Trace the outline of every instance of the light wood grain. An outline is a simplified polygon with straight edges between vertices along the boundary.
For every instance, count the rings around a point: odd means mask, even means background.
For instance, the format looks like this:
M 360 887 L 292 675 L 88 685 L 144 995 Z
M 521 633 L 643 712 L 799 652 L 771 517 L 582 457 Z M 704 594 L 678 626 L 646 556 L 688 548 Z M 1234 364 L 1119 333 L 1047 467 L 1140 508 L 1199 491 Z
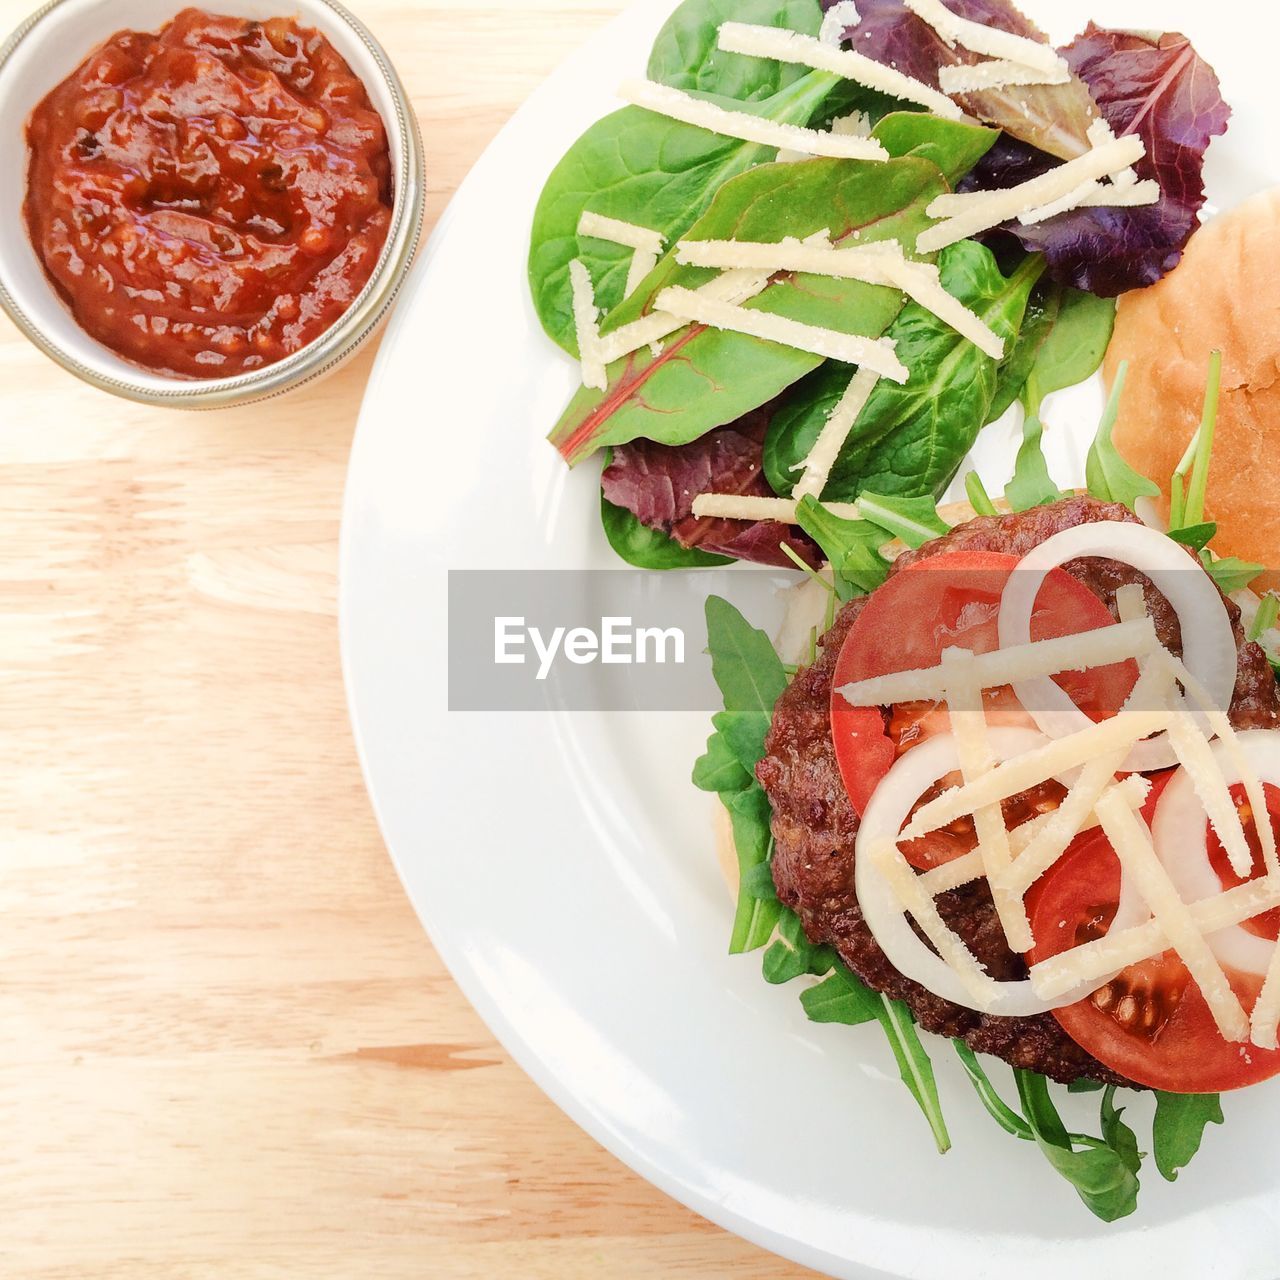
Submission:
M 90 390 L 54 367 L 0 320 L 0 758 L 5 776 L 0 825 L 0 1275 L 31 1278 L 270 1277 L 356 1278 L 796 1277 L 804 1274 L 715 1229 L 629 1173 L 560 1114 L 508 1059 L 451 983 L 405 901 L 371 817 L 347 725 L 335 628 L 336 543 L 344 468 L 370 353 L 321 386 L 260 407 L 202 417 L 137 408 Z M 519 5 L 348 0 L 392 49 L 426 129 L 432 221 L 488 139 L 552 67 L 618 7 L 586 0 L 529 0 Z M 33 0 L 0 0 L 0 27 L 16 25 Z

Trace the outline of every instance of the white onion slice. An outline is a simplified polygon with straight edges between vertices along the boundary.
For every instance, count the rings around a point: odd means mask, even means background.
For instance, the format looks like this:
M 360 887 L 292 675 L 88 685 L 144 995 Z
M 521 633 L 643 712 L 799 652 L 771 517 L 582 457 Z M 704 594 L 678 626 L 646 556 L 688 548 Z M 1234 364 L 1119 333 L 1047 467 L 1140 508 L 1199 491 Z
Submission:
M 1192 903 L 1221 894 L 1224 888 L 1208 857 L 1207 816 L 1187 770 L 1181 767 L 1168 782 L 1157 805 L 1151 827 L 1156 853 L 1177 892 L 1185 902 Z M 1265 977 L 1277 944 L 1237 924 L 1210 935 L 1207 940 L 1220 965 Z M 1249 730 L 1236 733 L 1236 739 L 1247 761 L 1261 783 L 1280 787 L 1280 734 L 1269 730 Z M 1143 923 L 1149 915 L 1132 885 L 1125 881 L 1114 927 Z M 1213 744 L 1215 762 L 1229 788 L 1244 780 L 1225 743 Z
M 949 734 L 938 734 L 901 755 L 874 791 L 859 828 L 856 847 L 855 880 L 858 899 L 863 915 L 878 944 L 896 969 L 943 999 L 982 1012 L 1003 1016 L 1030 1016 L 1075 1002 L 1105 983 L 1110 975 L 1067 992 L 1049 1002 L 1036 995 L 1029 980 L 1006 983 L 987 978 L 988 999 L 980 1005 L 966 982 L 916 934 L 895 891 L 881 872 L 870 850 L 886 841 L 896 840 L 918 799 L 947 774 L 961 769 L 955 739 Z M 1004 761 L 1046 744 L 1045 736 L 1034 730 L 1023 728 L 992 728 L 988 734 L 991 751 L 998 761 Z
M 1079 557 L 1100 557 L 1124 563 L 1144 574 L 1169 602 L 1180 622 L 1184 663 L 1222 710 L 1229 706 L 1236 679 L 1237 653 L 1231 625 L 1217 587 L 1180 545 L 1145 525 L 1108 521 L 1076 526 L 1058 533 L 1030 551 L 1010 575 L 1002 597 L 999 615 L 999 636 L 1002 649 L 1030 644 L 1032 616 L 1037 596 L 1049 571 Z M 1041 730 L 1054 738 L 1089 727 L 1091 721 L 1050 677 L 1013 682 L 1016 693 Z M 1136 744 L 1122 767 L 1127 771 L 1148 771 L 1178 764 L 1166 734 Z M 1194 715 L 1208 737 L 1214 736 L 1202 711 Z

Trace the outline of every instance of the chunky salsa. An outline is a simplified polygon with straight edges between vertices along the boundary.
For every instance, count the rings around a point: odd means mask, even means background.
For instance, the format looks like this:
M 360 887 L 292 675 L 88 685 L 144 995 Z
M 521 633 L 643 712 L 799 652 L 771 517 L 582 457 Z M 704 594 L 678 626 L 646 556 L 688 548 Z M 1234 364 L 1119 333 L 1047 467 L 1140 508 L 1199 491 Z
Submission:
M 195 378 L 229 377 L 277 362 L 323 334 L 348 309 L 374 271 L 391 222 L 391 164 L 384 126 L 358 77 L 324 36 L 289 19 L 251 21 L 186 9 L 158 33 L 120 32 L 100 47 L 38 105 L 27 126 L 30 160 L 25 211 L 30 236 L 46 270 L 84 330 L 123 356 L 151 370 Z

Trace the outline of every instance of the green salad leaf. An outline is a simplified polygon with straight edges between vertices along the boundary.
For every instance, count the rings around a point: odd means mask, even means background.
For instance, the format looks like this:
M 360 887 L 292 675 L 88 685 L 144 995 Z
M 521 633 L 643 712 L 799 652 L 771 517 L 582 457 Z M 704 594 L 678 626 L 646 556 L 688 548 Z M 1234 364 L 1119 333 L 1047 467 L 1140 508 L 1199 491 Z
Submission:
M 1264 571 L 1265 566 L 1233 556 L 1219 557 L 1206 549 L 1200 552 L 1201 561 L 1206 571 L 1223 593 L 1228 595 L 1246 588 Z
M 999 137 L 998 131 L 972 124 L 944 119 L 925 112 L 895 111 L 880 119 L 873 128 L 872 136 L 881 142 L 891 155 L 898 157 L 912 156 L 931 161 L 944 175 L 953 186 L 980 161 Z
M 637 568 L 664 570 L 722 566 L 733 562 L 730 558 L 716 555 L 694 548 L 685 548 L 664 532 L 644 525 L 629 511 L 610 502 L 601 494 L 601 521 L 607 539 L 611 547 L 620 558 Z
M 905 497 L 863 491 L 858 498 L 858 508 L 865 520 L 877 525 L 902 541 L 910 548 L 917 548 L 949 532 L 951 528 L 939 515 L 934 501 L 928 497 Z
M 966 494 L 975 513 L 980 516 L 997 516 L 999 512 L 986 490 L 979 475 L 976 471 L 970 471 L 965 478 L 965 486 Z
M 798 503 L 797 516 L 800 525 L 819 546 L 832 569 L 837 596 L 842 602 L 870 592 L 882 583 L 888 575 L 889 563 L 878 552 L 891 538 L 891 534 L 879 524 L 866 520 L 851 520 L 835 516 L 809 494 Z
M 799 915 L 785 909 L 778 923 L 777 936 L 764 955 L 762 969 L 765 980 L 772 984 L 782 984 L 806 975 L 820 976 L 829 974 L 838 961 L 836 954 L 832 948 L 811 943 L 806 936 Z
M 644 438 L 667 444 L 684 444 L 762 405 L 822 363 L 821 356 L 735 332 L 691 325 L 668 338 L 657 356 L 647 346 L 609 366 L 607 390 L 579 389 L 550 437 L 571 465 L 602 446 Z M 908 158 L 879 162 L 816 159 L 797 164 L 762 165 L 725 183 L 685 238 L 778 241 L 789 235 L 801 239 L 826 228 L 838 243 L 859 231 L 861 243 L 900 238 L 909 244 L 929 222 L 924 208 L 947 187 L 938 169 L 928 161 Z M 745 305 L 809 324 L 873 338 L 881 335 L 903 307 L 898 291 L 855 281 L 803 274 L 783 277 Z M 718 274 L 710 269 L 679 266 L 670 252 L 636 291 L 607 317 L 600 330 L 606 334 L 641 316 L 663 288 L 674 284 L 695 289 Z
M 1129 465 L 1118 452 L 1112 440 L 1112 432 L 1118 417 L 1127 371 L 1127 362 L 1122 362 L 1118 370 L 1103 417 L 1086 459 L 1086 480 L 1089 493 L 1100 500 L 1120 503 L 1134 510 L 1137 499 L 1159 497 L 1159 487 Z
M 1280 614 L 1280 598 L 1273 592 L 1267 592 L 1261 597 L 1258 608 L 1247 630 L 1247 640 L 1257 642 L 1265 632 L 1274 627 Z
M 714 594 L 707 599 L 705 608 L 708 631 L 708 651 L 711 658 L 714 677 L 722 695 L 726 712 L 754 712 L 769 717 L 778 698 L 786 687 L 786 674 L 771 641 L 764 632 L 750 625 L 733 605 Z
M 819 33 L 823 13 L 817 0 L 684 0 L 665 23 L 657 36 L 646 71 L 649 79 L 688 92 L 709 93 L 746 103 L 767 99 L 804 77 L 806 70 L 797 64 L 727 53 L 717 47 L 719 25 L 729 21 L 782 28 L 813 36 Z
M 1224 1120 L 1219 1094 L 1178 1094 L 1157 1092 L 1155 1116 L 1153 1126 L 1153 1153 L 1158 1170 L 1166 1180 L 1173 1181 L 1197 1153 L 1201 1145 L 1206 1127 L 1210 1124 L 1222 1124 Z
M 996 383 L 999 364 L 925 308 L 908 302 L 887 332 L 911 373 L 905 386 L 881 380 L 858 419 L 832 471 L 822 497 L 831 500 L 853 501 L 864 488 L 883 495 L 940 495 L 986 422 Z M 966 240 L 944 250 L 938 259 L 943 287 L 986 321 L 1008 343 L 1017 335 L 1030 292 L 1044 267 L 1041 259 L 1031 257 L 1008 279 L 1001 273 L 989 249 Z M 776 492 L 790 493 L 798 476 L 793 467 L 807 456 L 848 380 L 847 370 L 834 365 L 814 377 L 808 402 L 799 401 L 772 419 L 765 445 L 765 475 Z

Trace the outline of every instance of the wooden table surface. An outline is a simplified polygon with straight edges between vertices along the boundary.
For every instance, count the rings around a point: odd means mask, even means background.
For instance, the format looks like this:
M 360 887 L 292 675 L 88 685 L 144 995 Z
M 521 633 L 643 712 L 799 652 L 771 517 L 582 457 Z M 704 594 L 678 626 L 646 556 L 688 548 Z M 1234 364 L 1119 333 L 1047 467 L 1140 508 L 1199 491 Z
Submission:
M 0 1275 L 43 1278 L 354 1277 L 795 1277 L 805 1274 L 721 1232 L 631 1174 L 565 1118 L 508 1059 L 450 981 L 405 900 L 371 815 L 343 705 L 335 616 L 337 543 L 344 470 L 371 352 L 321 386 L 264 406 L 200 416 L 135 407 L 87 388 L 45 360 L 0 318 L 0 550 L 3 798 L 0 802 Z M 459 0 L 347 0 L 393 52 L 425 129 L 432 223 L 485 144 L 534 85 L 620 6 L 611 0 L 532 0 L 498 7 Z M 36 0 L 0 0 L 0 28 L 14 27 Z

